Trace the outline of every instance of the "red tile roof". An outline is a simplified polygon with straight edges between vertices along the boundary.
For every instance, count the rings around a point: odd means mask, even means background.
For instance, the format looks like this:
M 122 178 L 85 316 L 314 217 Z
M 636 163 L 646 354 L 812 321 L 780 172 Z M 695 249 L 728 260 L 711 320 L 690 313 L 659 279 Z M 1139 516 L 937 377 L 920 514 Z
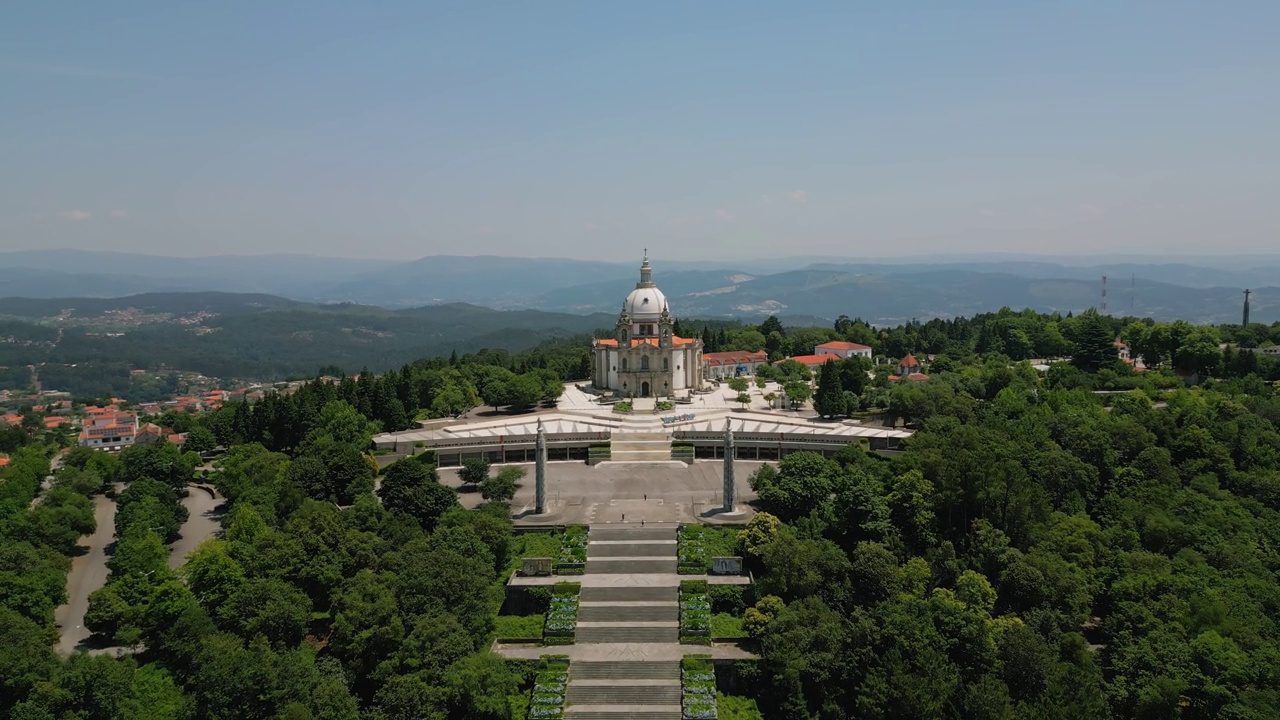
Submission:
M 920 364 L 912 354 L 909 354 L 900 360 L 899 367 L 920 367 Z
M 810 355 L 796 356 L 785 359 L 792 360 L 808 366 L 817 365 L 821 365 L 829 361 L 835 362 L 839 360 L 839 357 L 830 354 Z
M 704 363 L 710 366 L 732 365 L 767 362 L 767 354 L 764 350 L 756 352 L 733 351 L 710 353 L 703 353 Z
M 929 375 L 917 372 L 913 372 L 904 377 L 896 374 L 892 374 L 888 376 L 888 380 L 893 381 L 907 380 L 910 381 L 920 381 L 929 380 Z
M 641 345 L 650 345 L 656 347 L 660 344 L 658 338 L 633 338 L 627 346 L 634 347 Z M 673 346 L 680 346 L 689 345 L 695 343 L 697 339 L 673 336 L 672 341 Z M 618 347 L 618 342 L 615 338 L 596 339 L 595 344 L 605 346 L 614 347 Z
M 870 346 L 844 341 L 832 341 L 816 346 L 819 348 L 842 350 L 872 350 Z

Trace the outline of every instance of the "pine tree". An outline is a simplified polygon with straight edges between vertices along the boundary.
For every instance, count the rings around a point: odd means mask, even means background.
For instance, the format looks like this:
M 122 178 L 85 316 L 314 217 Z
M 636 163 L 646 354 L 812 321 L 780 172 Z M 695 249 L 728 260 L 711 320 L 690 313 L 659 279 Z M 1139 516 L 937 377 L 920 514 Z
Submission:
M 815 410 L 823 417 L 833 417 L 845 414 L 845 402 L 837 364 L 833 359 L 826 362 L 822 365 L 818 380 L 817 389 L 814 401 Z

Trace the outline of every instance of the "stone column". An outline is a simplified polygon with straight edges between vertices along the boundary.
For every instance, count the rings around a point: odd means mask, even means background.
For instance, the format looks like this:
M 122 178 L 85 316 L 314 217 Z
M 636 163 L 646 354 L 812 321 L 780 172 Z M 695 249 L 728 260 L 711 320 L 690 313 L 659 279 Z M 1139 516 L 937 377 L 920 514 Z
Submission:
M 731 419 L 726 418 L 726 425 L 724 443 L 723 497 L 723 504 L 724 512 L 729 513 L 733 512 L 735 500 L 734 458 L 736 446 L 731 425 Z
M 537 425 L 536 445 L 535 486 L 535 514 L 542 514 L 546 512 L 546 473 L 547 451 L 545 431 L 540 418 Z

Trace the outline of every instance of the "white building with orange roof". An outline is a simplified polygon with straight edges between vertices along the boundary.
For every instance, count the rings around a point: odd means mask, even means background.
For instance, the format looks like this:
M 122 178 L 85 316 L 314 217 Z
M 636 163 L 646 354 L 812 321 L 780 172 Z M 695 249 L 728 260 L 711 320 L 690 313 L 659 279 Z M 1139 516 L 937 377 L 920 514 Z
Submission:
M 853 342 L 839 341 L 831 341 L 815 346 L 813 355 L 834 355 L 841 358 L 864 357 L 868 359 L 872 358 L 872 347 Z
M 114 405 L 105 408 L 91 407 L 86 409 L 87 416 L 79 437 L 79 444 L 84 447 L 107 450 L 119 450 L 134 444 L 138 433 L 138 418 L 136 414 L 119 411 Z
M 597 389 L 614 391 L 626 397 L 672 397 L 703 386 L 703 345 L 699 338 L 682 338 L 674 335 L 674 321 L 665 296 L 652 280 L 652 272 L 646 252 L 640 270 L 640 280 L 624 301 L 613 338 L 596 340 L 593 344 L 593 384 Z

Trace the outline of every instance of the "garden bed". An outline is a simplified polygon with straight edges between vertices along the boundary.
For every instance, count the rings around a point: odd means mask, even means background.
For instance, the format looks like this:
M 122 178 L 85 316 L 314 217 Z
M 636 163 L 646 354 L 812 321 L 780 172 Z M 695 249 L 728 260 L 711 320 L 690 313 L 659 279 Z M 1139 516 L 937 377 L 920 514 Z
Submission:
M 579 603 L 580 583 L 557 583 L 554 587 L 544 626 L 543 641 L 545 645 L 560 645 L 573 644 L 575 640 Z
M 681 664 L 682 698 L 682 717 L 686 720 L 714 720 L 718 718 L 716 685 L 714 668 L 708 656 L 685 656 Z
M 707 582 L 703 581 L 682 581 L 680 591 L 679 635 L 681 643 L 710 645 L 711 639 L 711 605 L 707 590 Z
M 527 718 L 531 720 L 551 720 L 564 717 L 564 709 L 567 693 L 569 662 L 568 658 L 561 656 L 543 656 L 534 683 Z
M 713 557 L 733 556 L 737 554 L 738 542 L 736 529 L 691 524 L 681 526 L 678 535 L 678 553 L 679 559 L 678 570 L 679 574 L 707 574 L 711 571 Z
M 580 575 L 584 573 L 585 567 L 589 529 L 587 525 L 570 525 L 560 537 L 560 546 L 555 567 L 555 573 L 565 575 Z

